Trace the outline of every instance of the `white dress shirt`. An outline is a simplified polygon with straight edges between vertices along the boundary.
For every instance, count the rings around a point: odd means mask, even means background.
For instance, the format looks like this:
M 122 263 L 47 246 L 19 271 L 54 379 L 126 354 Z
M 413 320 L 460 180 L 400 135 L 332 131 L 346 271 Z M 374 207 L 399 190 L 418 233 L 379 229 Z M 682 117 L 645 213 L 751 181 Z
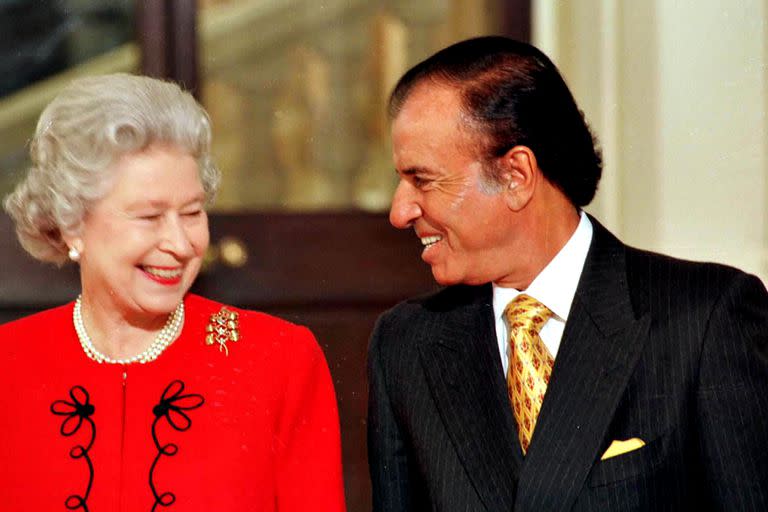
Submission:
M 540 330 L 540 336 L 553 358 L 557 355 L 564 329 L 591 242 L 594 229 L 586 215 L 582 210 L 579 223 L 571 238 L 537 276 L 526 290 L 520 290 L 493 285 L 493 305 L 497 340 L 502 364 L 505 375 L 509 364 L 508 328 L 503 314 L 507 304 L 522 292 L 534 298 L 549 308 L 554 313 Z

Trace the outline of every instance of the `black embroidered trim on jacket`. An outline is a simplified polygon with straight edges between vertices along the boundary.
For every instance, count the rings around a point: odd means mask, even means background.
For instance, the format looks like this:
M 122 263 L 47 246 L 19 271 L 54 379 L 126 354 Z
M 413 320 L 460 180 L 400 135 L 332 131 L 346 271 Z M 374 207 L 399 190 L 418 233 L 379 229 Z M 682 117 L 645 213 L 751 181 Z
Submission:
M 149 484 L 155 500 L 151 510 L 155 511 L 158 505 L 168 507 L 174 503 L 176 499 L 175 493 L 170 492 L 158 493 L 154 480 L 154 472 L 157 464 L 162 456 L 176 456 L 179 446 L 173 443 L 161 444 L 158 439 L 156 429 L 159 421 L 164 418 L 173 429 L 183 432 L 189 429 L 192 423 L 190 418 L 184 411 L 198 408 L 202 406 L 204 402 L 203 396 L 198 394 L 182 394 L 185 386 L 181 380 L 174 380 L 165 389 L 158 404 L 154 406 L 153 411 L 155 418 L 152 425 L 152 437 L 158 452 L 151 466 L 149 474 Z
M 95 440 L 96 433 L 95 424 L 91 418 L 96 408 L 90 403 L 89 394 L 82 386 L 76 385 L 71 388 L 69 392 L 72 401 L 56 400 L 51 404 L 50 409 L 54 415 L 65 416 L 60 428 L 60 433 L 67 438 L 78 432 L 85 420 L 90 426 L 90 438 L 86 446 L 77 444 L 70 451 L 70 458 L 75 459 L 84 459 L 88 467 L 89 475 L 87 487 L 83 495 L 73 494 L 67 497 L 65 501 L 65 507 L 69 510 L 81 510 L 88 512 L 87 501 L 91 491 L 94 475 L 94 469 L 89 454 Z

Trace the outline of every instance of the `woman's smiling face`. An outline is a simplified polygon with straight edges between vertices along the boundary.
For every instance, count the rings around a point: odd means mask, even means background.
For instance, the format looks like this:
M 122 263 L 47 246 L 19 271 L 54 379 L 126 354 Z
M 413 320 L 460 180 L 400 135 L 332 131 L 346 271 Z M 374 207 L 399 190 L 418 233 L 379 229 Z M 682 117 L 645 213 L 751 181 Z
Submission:
M 124 155 L 114 162 L 111 171 L 113 181 L 111 190 L 90 208 L 76 236 L 68 238 L 67 242 L 81 252 L 80 265 L 82 287 L 85 300 L 103 309 L 114 309 L 127 319 L 169 314 L 178 305 L 198 274 L 209 240 L 207 215 L 205 211 L 205 195 L 195 158 L 175 146 L 154 144 L 141 151 Z

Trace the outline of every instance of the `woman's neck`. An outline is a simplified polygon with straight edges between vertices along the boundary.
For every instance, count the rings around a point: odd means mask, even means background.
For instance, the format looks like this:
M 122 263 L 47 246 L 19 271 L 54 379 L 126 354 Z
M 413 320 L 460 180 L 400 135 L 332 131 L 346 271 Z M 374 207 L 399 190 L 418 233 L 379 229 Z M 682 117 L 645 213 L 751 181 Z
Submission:
M 124 360 L 140 354 L 149 348 L 168 321 L 169 314 L 147 314 L 123 312 L 114 307 L 99 306 L 99 302 L 90 300 L 84 293 L 81 300 L 81 312 L 83 324 L 94 347 L 100 352 L 109 358 Z

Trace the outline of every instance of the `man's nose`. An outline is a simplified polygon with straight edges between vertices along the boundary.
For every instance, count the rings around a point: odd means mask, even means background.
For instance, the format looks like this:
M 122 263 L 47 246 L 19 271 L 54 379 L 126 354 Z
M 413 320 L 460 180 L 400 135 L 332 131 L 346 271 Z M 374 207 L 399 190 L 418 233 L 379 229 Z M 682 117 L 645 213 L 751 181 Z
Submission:
M 405 180 L 401 180 L 396 189 L 393 198 L 389 218 L 391 224 L 396 228 L 403 229 L 411 227 L 414 221 L 422 215 L 421 208 L 418 203 L 416 195 L 412 185 Z

